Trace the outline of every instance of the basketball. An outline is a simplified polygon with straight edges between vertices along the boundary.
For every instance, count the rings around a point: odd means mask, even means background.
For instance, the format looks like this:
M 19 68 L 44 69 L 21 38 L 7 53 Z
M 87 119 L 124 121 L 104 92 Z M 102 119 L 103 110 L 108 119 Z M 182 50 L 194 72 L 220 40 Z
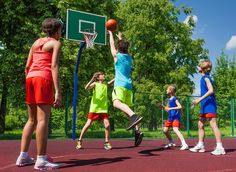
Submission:
M 117 29 L 117 21 L 113 19 L 109 19 L 106 23 L 106 27 L 108 31 L 109 30 L 113 32 L 114 31 Z

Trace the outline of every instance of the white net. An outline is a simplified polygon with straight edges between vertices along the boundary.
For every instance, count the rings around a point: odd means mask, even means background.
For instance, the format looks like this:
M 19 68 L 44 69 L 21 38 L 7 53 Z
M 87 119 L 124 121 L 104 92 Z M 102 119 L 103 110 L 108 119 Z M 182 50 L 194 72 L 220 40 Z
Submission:
M 94 48 L 94 44 L 96 44 L 94 42 L 97 36 L 97 32 L 95 31 L 92 33 L 85 32 L 84 35 L 85 40 L 86 44 L 86 48 Z

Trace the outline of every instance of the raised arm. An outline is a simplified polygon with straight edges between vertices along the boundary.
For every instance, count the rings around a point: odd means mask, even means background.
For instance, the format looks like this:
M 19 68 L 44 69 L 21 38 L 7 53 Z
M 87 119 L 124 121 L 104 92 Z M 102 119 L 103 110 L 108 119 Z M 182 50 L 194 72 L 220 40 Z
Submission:
M 86 84 L 85 88 L 86 90 L 91 89 L 95 87 L 95 76 L 96 78 L 95 73 L 94 75 L 90 81 Z
M 112 80 L 108 82 L 108 86 L 110 86 L 114 83 L 115 79 L 112 79 Z
M 109 39 L 110 45 L 111 53 L 113 57 L 115 62 L 116 62 L 116 57 L 117 51 L 115 47 L 115 44 L 113 34 L 112 32 L 108 30 L 109 34 Z

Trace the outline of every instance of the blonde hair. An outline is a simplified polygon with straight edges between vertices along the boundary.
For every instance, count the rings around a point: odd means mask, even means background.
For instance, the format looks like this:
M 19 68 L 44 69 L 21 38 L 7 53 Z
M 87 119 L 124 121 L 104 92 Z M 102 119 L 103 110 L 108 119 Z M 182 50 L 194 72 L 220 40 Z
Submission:
M 212 68 L 212 62 L 208 59 L 203 59 L 199 61 L 199 65 L 198 65 L 202 70 L 205 74 L 209 74 L 211 72 Z
M 105 74 L 101 71 L 96 72 L 94 74 L 95 78 L 95 82 L 99 81 L 99 79 L 98 79 L 100 75 L 104 75 Z
M 171 93 L 174 94 L 176 93 L 176 89 L 177 89 L 175 84 L 172 84 L 170 85 L 166 88 L 170 89 Z

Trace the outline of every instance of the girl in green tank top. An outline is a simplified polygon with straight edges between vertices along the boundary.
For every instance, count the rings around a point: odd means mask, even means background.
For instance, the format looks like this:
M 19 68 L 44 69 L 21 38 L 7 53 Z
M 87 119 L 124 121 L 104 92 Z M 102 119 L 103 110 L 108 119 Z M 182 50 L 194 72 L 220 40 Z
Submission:
M 110 130 L 110 125 L 108 117 L 108 105 L 107 88 L 107 84 L 103 83 L 105 79 L 105 74 L 102 72 L 96 72 L 93 76 L 92 78 L 85 87 L 86 90 L 93 89 L 93 93 L 90 106 L 88 117 L 87 121 L 82 130 L 79 139 L 78 138 L 76 149 L 81 149 L 82 147 L 82 140 L 83 136 L 88 129 L 89 129 L 91 125 L 94 120 L 103 120 L 105 129 L 105 141 L 104 148 L 109 151 L 112 147 L 110 143 L 109 144 Z M 110 85 L 114 82 L 114 79 L 107 83 Z

